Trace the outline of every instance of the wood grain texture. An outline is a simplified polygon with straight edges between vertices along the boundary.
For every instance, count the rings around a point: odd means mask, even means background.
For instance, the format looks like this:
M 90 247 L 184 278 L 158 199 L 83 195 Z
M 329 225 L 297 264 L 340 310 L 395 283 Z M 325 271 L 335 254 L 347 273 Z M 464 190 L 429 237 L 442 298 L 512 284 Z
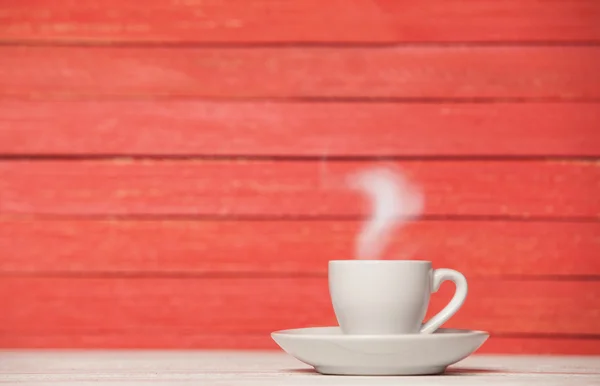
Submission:
M 273 385 L 322 386 L 362 385 L 393 386 L 406 383 L 421 386 L 480 386 L 487 383 L 496 386 L 596 386 L 600 375 L 599 358 L 594 356 L 582 357 L 559 356 L 473 355 L 448 368 L 444 375 L 411 377 L 360 377 L 321 376 L 310 366 L 299 361 L 280 349 L 276 351 L 254 350 L 249 351 L 173 350 L 164 351 L 128 350 L 83 351 L 55 350 L 9 350 L 0 351 L 3 360 L 0 370 L 4 380 L 12 385 L 70 385 L 74 384 L 99 386 L 134 385 L 170 386 L 174 385 L 231 386 L 269 386 Z
M 0 272 L 15 274 L 100 274 L 184 276 L 222 274 L 245 275 L 326 275 L 328 260 L 353 258 L 355 240 L 362 223 L 352 221 L 105 221 L 65 220 L 61 221 L 15 220 L 0 220 L 0 251 L 4 251 L 0 260 Z M 383 258 L 406 258 L 432 260 L 436 267 L 451 267 L 470 277 L 480 276 L 561 277 L 600 275 L 600 223 L 538 222 L 426 221 L 411 224 L 395 234 Z
M 33 334 L 29 333 L 8 333 L 0 331 L 0 348 L 32 349 L 63 348 L 88 349 L 92 347 L 100 349 L 207 349 L 262 350 L 277 351 L 281 350 L 271 338 L 269 334 L 224 334 L 204 335 L 200 332 L 161 332 L 153 331 L 150 340 L 148 333 L 135 331 L 117 332 L 88 333 L 70 332 Z M 511 337 L 492 335 L 476 353 L 481 354 L 499 353 L 506 354 L 537 354 L 546 355 L 550 354 L 575 355 L 600 355 L 600 339 L 585 339 L 529 336 Z
M 17 41 L 126 42 L 211 42 L 234 43 L 275 42 L 444 42 L 471 41 L 481 42 L 514 41 L 585 41 L 600 40 L 600 29 L 597 22 L 600 18 L 600 6 L 593 0 L 560 1 L 542 2 L 531 0 L 485 1 L 432 0 L 415 3 L 390 0 L 336 0 L 324 2 L 313 0 L 294 2 L 272 0 L 182 1 L 153 0 L 144 2 L 143 8 L 134 3 L 113 0 L 103 1 L 100 8 L 96 0 L 40 2 L 33 0 L 23 0 L 0 6 L 0 40 Z
M 475 103 L 441 104 L 419 103 L 314 103 L 224 102 L 166 100 L 160 101 L 87 101 L 67 102 L 3 101 L 0 105 L 0 153 L 10 155 L 168 155 L 329 156 L 592 156 L 600 156 L 600 104 L 596 103 Z
M 349 188 L 347 180 L 351 174 L 368 167 L 400 167 L 411 181 L 421 186 L 427 200 L 425 215 L 440 215 L 544 217 L 583 217 L 596 219 L 600 217 L 600 164 L 594 161 L 409 161 L 397 163 L 376 163 L 333 161 L 210 161 L 190 160 L 186 161 L 126 160 L 107 161 L 0 161 L 0 214 L 136 215 L 202 215 L 228 217 L 253 216 L 359 216 L 371 212 L 368 203 L 361 194 Z
M 493 46 L 470 47 L 420 46 L 365 48 L 315 48 L 297 47 L 275 48 L 218 48 L 57 47 L 5 46 L 0 48 L 0 97 L 56 99 L 140 98 L 147 99 L 162 97 L 249 98 L 375 98 L 446 99 L 508 98 L 600 99 L 600 77 L 596 76 L 600 63 L 600 46 L 519 46 L 515 47 Z
M 476 352 L 480 354 L 495 353 L 521 355 L 525 354 L 534 355 L 600 355 L 600 339 L 592 338 L 588 338 L 548 337 L 544 338 L 536 337 L 513 337 L 491 336 L 481 348 Z
M 174 333 L 194 332 L 206 335 L 232 333 L 267 334 L 274 330 L 307 326 L 336 325 L 328 291 L 327 278 L 142 278 L 82 278 L 6 277 L 0 281 L 0 303 L 3 311 L 0 315 L 0 331 L 17 334 L 69 332 L 73 334 L 97 332 Z M 600 335 L 600 299 L 597 295 L 600 288 L 600 281 L 527 281 L 485 278 L 469 279 L 469 297 L 459 312 L 447 323 L 447 327 L 480 329 L 496 333 L 579 334 Z M 432 297 L 429 315 L 438 311 L 448 302 L 455 290 L 447 283 Z

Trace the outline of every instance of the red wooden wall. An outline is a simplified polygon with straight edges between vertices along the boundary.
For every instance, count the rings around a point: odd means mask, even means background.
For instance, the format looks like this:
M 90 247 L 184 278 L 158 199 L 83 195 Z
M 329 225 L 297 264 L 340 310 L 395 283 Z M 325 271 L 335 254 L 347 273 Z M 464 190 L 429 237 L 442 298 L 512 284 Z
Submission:
M 481 352 L 600 354 L 600 2 L 594 0 L 552 1 L 241 0 L 55 1 L 17 0 L 0 3 L 0 347 L 35 347 L 275 348 L 268 335 L 272 330 L 335 323 L 327 292 L 326 261 L 352 257 L 355 236 L 366 212 L 363 200 L 341 183 L 347 173 L 369 165 L 389 162 L 400 166 L 426 191 L 427 204 L 425 216 L 398 234 L 386 257 L 403 257 L 408 249 L 438 266 L 463 270 L 471 283 L 467 303 L 447 326 L 490 330 L 493 335 Z M 448 284 L 433 300 L 432 313 L 447 301 L 453 289 Z

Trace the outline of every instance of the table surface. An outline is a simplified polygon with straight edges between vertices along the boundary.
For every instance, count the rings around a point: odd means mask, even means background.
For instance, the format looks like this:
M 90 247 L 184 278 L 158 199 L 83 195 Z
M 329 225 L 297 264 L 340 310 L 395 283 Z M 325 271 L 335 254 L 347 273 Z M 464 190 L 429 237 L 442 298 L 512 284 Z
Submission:
M 600 385 L 600 357 L 528 356 L 506 356 L 474 355 L 451 367 L 445 375 L 408 377 L 370 377 L 326 376 L 314 372 L 312 368 L 281 352 L 273 351 L 133 351 L 30 351 L 26 350 L 8 351 L 0 351 L 0 385 L 104 385 L 191 385 L 214 386 L 241 385 L 249 386 L 288 385 L 399 385 L 399 378 L 413 385 L 568 385 Z

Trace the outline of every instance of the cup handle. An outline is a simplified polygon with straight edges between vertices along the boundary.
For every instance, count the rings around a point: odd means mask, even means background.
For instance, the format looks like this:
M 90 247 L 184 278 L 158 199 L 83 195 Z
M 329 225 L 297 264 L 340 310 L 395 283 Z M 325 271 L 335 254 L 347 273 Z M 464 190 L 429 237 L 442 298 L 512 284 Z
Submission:
M 460 272 L 450 269 L 435 269 L 433 273 L 432 292 L 433 293 L 437 292 L 440 286 L 444 281 L 449 280 L 455 283 L 456 288 L 454 296 L 448 304 L 442 310 L 423 325 L 420 332 L 426 334 L 432 333 L 435 331 L 458 311 L 464 302 L 467 295 L 468 289 L 466 278 Z

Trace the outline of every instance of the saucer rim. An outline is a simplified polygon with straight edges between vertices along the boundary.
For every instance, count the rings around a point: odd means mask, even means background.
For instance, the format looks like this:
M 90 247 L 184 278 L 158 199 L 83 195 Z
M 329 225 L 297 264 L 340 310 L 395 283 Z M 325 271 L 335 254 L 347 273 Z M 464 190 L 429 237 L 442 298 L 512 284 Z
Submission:
M 293 331 L 329 328 L 339 328 L 339 326 L 313 326 L 309 327 L 294 328 L 275 331 L 271 332 L 271 337 L 279 336 L 292 337 L 300 339 L 317 339 L 325 337 L 328 339 L 340 340 L 365 339 L 365 338 L 378 340 L 403 339 L 456 339 L 457 337 L 478 336 L 486 336 L 486 340 L 490 335 L 489 331 L 451 328 L 440 328 L 440 330 L 453 330 L 456 332 L 449 332 L 442 334 L 422 334 L 418 333 L 410 334 L 326 334 L 307 333 L 298 333 Z

